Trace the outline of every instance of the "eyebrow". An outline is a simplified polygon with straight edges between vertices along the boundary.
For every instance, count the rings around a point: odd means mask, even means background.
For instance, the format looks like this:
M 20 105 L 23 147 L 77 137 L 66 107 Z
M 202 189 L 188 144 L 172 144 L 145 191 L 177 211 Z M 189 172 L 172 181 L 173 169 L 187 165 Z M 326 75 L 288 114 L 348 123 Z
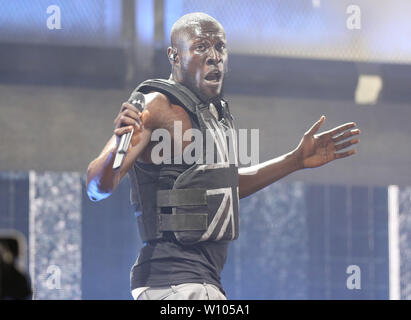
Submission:
M 203 36 L 199 35 L 194 37 L 193 36 L 192 41 L 195 42 L 203 40 L 209 40 L 209 37 L 207 36 Z M 226 42 L 226 39 L 223 33 L 220 34 L 224 36 L 220 39 L 218 40 L 225 42 Z M 220 36 L 219 34 L 218 36 Z

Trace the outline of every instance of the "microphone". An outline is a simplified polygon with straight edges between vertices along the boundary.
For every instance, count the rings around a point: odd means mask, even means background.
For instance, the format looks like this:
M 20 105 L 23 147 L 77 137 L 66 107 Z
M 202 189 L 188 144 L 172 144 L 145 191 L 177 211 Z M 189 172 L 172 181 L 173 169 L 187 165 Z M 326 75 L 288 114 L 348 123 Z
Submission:
M 134 132 L 134 127 L 131 132 L 126 133 L 121 136 L 120 140 L 113 165 L 113 170 L 117 169 L 121 166 L 126 154 Z M 131 94 L 131 95 L 128 101 L 128 103 L 132 104 L 134 106 L 141 112 L 143 112 L 145 105 L 145 99 L 143 94 L 139 92 L 135 91 Z

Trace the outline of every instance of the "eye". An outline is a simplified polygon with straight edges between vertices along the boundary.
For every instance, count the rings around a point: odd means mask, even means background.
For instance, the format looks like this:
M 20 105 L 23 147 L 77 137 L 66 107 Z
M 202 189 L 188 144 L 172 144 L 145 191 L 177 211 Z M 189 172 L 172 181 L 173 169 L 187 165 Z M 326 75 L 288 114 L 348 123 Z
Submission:
M 219 43 L 216 47 L 217 50 L 222 51 L 226 49 L 226 45 L 223 43 Z
M 196 46 L 196 50 L 200 52 L 204 51 L 206 48 L 204 44 L 199 44 Z

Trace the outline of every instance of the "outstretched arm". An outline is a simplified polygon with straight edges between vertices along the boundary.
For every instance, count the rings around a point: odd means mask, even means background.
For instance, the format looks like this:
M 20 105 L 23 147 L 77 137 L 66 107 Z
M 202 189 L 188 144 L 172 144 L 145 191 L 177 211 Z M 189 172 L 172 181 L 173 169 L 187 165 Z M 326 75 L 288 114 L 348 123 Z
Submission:
M 355 149 L 341 152 L 337 152 L 359 142 L 359 138 L 353 137 L 360 133 L 360 129 L 351 129 L 357 125 L 353 122 L 347 123 L 325 132 L 316 134 L 319 129 L 325 120 L 325 116 L 322 116 L 304 135 L 296 149 L 286 154 L 254 166 L 239 169 L 239 188 L 240 198 L 245 197 L 261 189 L 293 172 L 300 169 L 318 167 L 336 159 L 344 158 L 355 154 Z

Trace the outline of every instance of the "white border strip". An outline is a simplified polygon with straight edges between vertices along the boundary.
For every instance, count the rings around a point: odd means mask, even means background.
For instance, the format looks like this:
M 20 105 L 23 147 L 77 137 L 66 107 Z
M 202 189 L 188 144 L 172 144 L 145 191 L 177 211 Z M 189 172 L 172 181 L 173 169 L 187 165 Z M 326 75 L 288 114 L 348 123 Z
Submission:
M 401 300 L 400 287 L 400 259 L 399 236 L 399 189 L 397 185 L 390 185 L 388 188 L 388 227 L 389 249 L 389 296 L 390 300 Z
M 34 300 L 36 299 L 35 294 L 35 286 L 36 282 L 35 275 L 35 240 L 36 242 L 35 235 L 35 196 L 36 188 L 35 184 L 36 176 L 35 171 L 29 171 L 29 238 L 29 270 L 33 295 L 32 299 Z

